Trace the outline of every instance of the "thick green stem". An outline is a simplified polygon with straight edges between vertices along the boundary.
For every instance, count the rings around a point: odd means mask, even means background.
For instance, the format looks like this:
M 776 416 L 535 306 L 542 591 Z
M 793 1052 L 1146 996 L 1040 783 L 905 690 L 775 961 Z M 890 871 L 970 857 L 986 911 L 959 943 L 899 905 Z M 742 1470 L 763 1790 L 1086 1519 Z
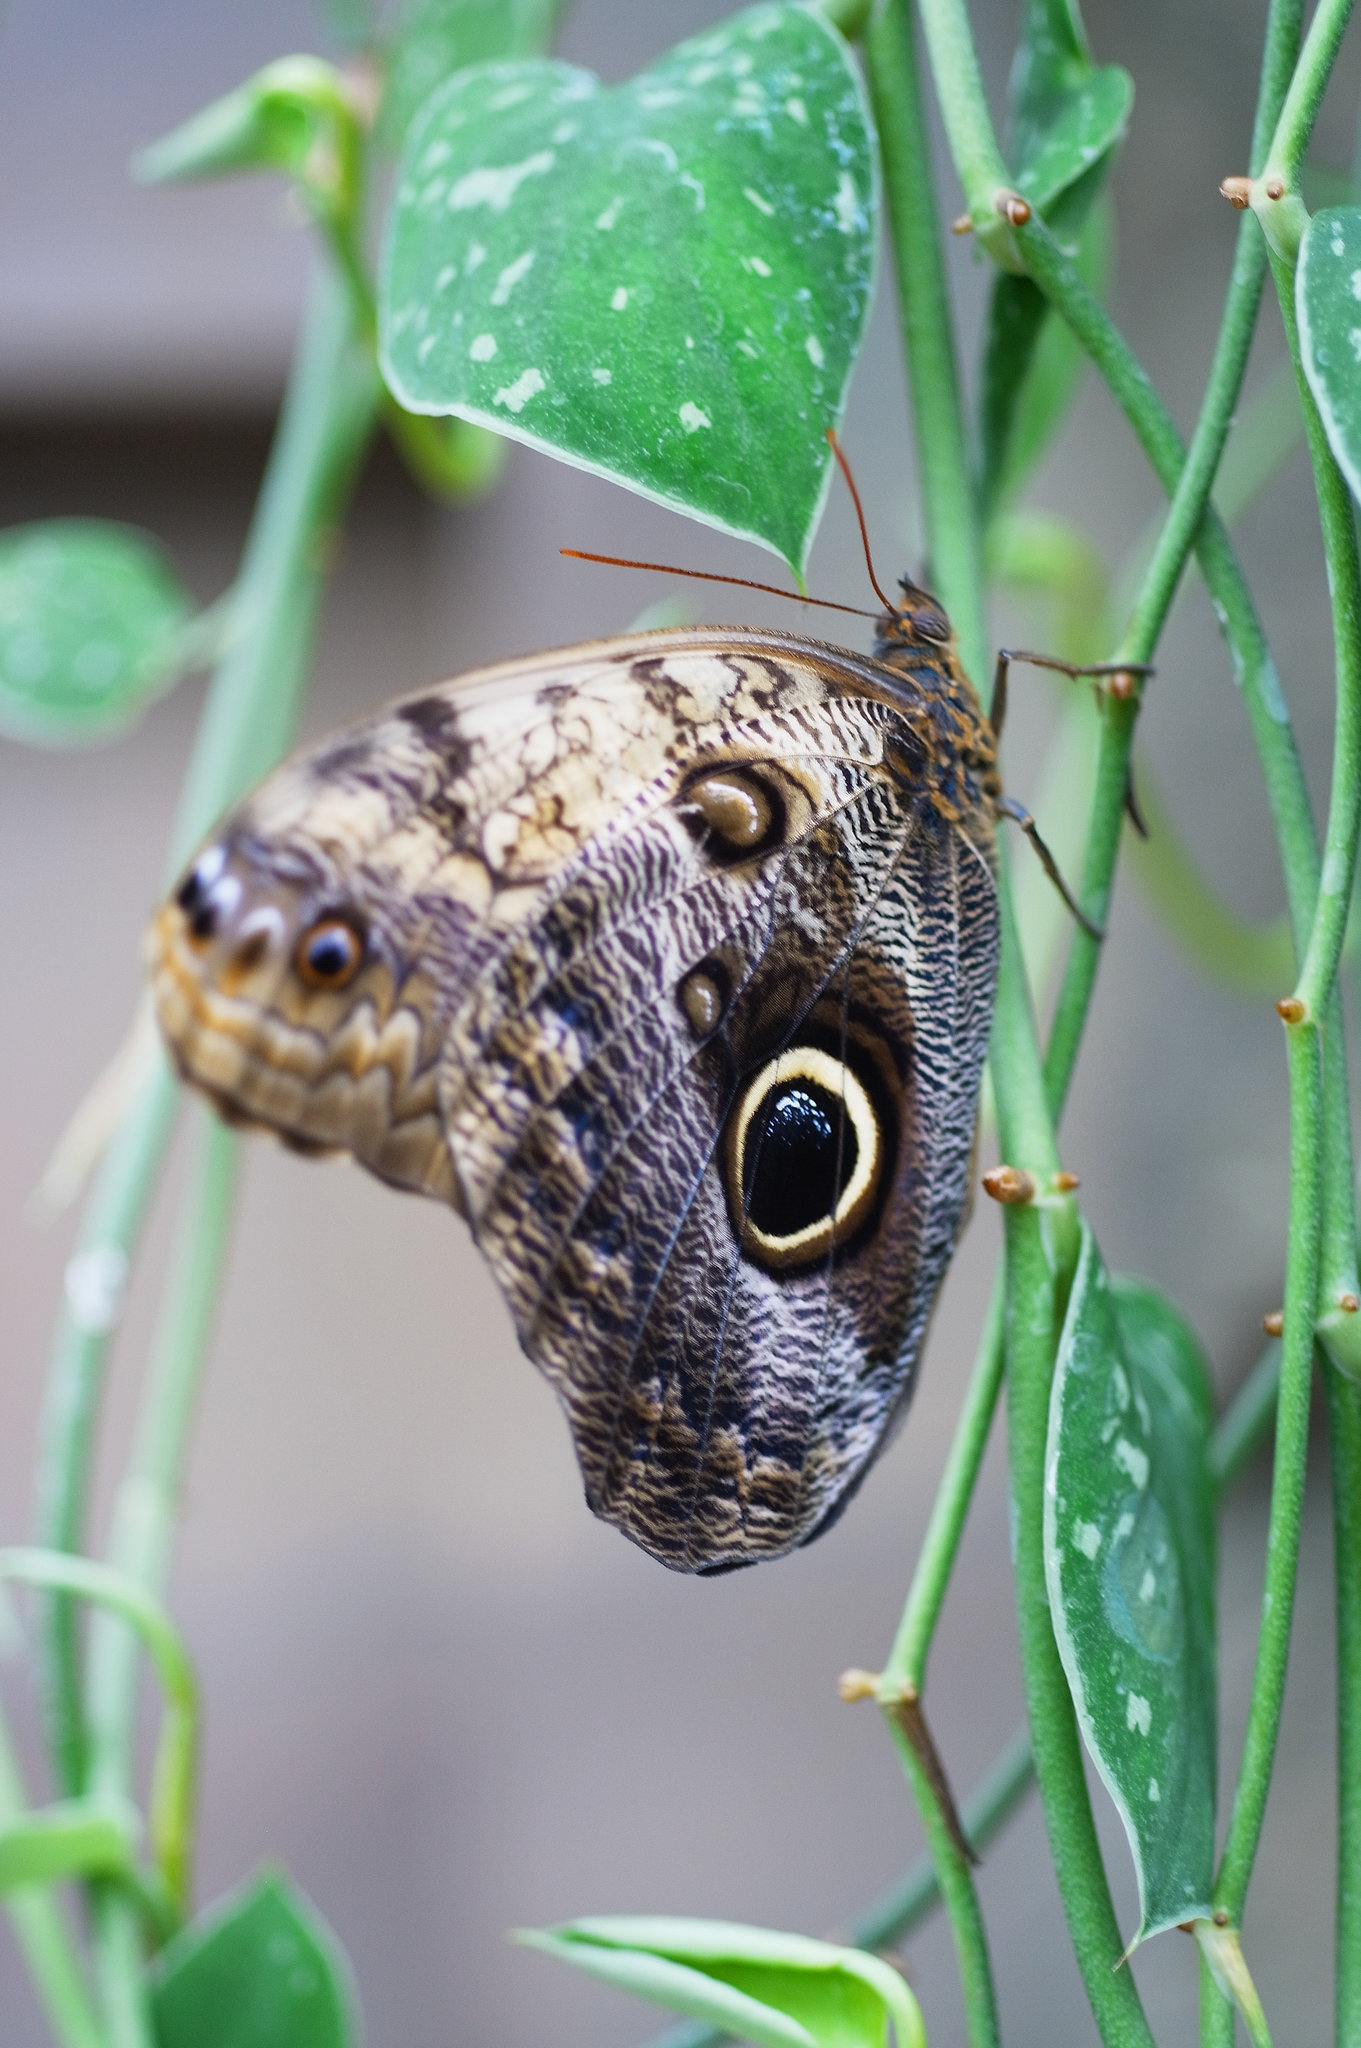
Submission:
M 156 1597 L 163 1591 L 178 1508 L 189 1429 L 215 1309 L 231 1214 L 238 1140 L 203 1109 L 195 1175 L 184 1206 L 184 1224 L 144 1393 L 137 1444 L 115 1504 L 109 1562 L 135 1587 Z M 92 1631 L 87 1692 L 91 1749 L 90 1790 L 97 1797 L 115 1798 L 132 1792 L 133 1741 L 141 1644 L 126 1622 L 101 1614 Z M 123 1890 L 104 1883 L 93 1888 L 93 1916 L 96 1962 L 113 2048 L 150 2048 L 139 1949 L 139 1916 Z M 179 1844 L 182 1885 L 187 1844 Z
M 8 1893 L 4 1904 L 48 2024 L 58 2048 L 104 2048 L 103 2039 L 87 1992 L 81 1965 L 52 1890 L 33 1886 Z M 23 1817 L 28 1805 L 7 1726 L 0 1716 L 0 1827 Z
M 921 1817 L 930 1856 L 954 1938 L 970 2048 L 997 2048 L 1000 2036 L 985 1928 L 969 1864 L 938 1796 L 938 1789 L 902 1727 L 888 1714 L 889 1725 Z
M 1350 2048 L 1361 2039 L 1361 1387 L 1325 1362 L 1323 1373 L 1328 1410 L 1334 1520 L 1338 1675 L 1338 1752 L 1339 1824 L 1335 1972 L 1335 2048 Z
M 940 248 L 930 154 L 925 126 L 909 0 L 880 0 L 866 34 L 864 47 L 871 95 L 878 129 L 890 231 L 894 247 L 901 327 L 908 361 L 917 456 L 932 583 L 954 624 L 965 671 L 977 681 L 988 671 L 988 640 L 983 599 L 982 542 L 959 385 L 947 283 Z
M 172 875 L 233 797 L 278 757 L 290 737 L 307 669 L 331 532 L 369 437 L 377 404 L 376 374 L 352 343 L 347 293 L 327 274 L 314 286 L 281 418 L 233 598 L 232 637 L 210 685 L 179 807 L 168 867 Z M 68 1283 L 49 1374 L 38 1482 L 37 1536 L 46 1547 L 76 1551 L 83 1542 L 93 1429 L 106 1358 L 125 1279 L 173 1120 L 176 1090 L 163 1064 L 125 1119 L 95 1184 Z M 59 1596 L 51 1602 L 45 1631 L 44 1666 L 49 1744 L 61 1787 L 74 1794 L 85 1782 L 86 1752 L 74 1618 L 69 1600 Z

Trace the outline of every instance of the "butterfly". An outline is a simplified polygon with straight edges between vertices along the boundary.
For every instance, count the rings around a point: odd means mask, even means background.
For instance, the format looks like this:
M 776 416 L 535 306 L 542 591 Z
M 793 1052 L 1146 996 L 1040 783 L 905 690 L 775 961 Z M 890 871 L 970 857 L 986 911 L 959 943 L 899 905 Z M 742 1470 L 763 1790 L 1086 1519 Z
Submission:
M 715 627 L 643 632 L 499 665 L 405 698 L 284 764 L 228 816 L 157 915 L 147 944 L 157 1017 L 179 1071 L 234 1122 L 267 1127 L 300 1152 L 348 1152 L 386 1182 L 448 1202 L 467 1222 L 505 1297 L 522 1347 L 550 1381 L 568 1418 L 590 1507 L 670 1568 L 721 1571 L 788 1552 L 831 1525 L 904 1414 L 931 1311 L 966 1209 L 980 1080 L 997 973 L 996 748 L 939 604 L 906 579 L 868 657 L 792 633 Z

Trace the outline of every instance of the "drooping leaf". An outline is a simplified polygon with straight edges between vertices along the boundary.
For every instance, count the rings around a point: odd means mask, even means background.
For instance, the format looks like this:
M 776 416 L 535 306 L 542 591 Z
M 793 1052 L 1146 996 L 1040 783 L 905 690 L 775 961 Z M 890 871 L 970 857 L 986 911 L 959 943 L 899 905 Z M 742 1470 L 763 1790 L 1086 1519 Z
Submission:
M 389 148 L 398 149 L 413 118 L 430 94 L 454 73 L 473 64 L 534 55 L 548 48 L 560 0 L 409 0 L 389 45 L 377 131 Z
M 125 728 L 178 675 L 191 603 L 153 540 L 129 528 L 92 520 L 60 520 L 14 528 L 0 535 L 0 732 L 12 738 L 52 745 L 98 741 Z
M 517 1938 L 621 1988 L 766 2048 L 887 2048 L 891 2038 L 899 2048 L 925 2048 L 925 2035 L 917 2003 L 901 1976 L 887 1962 L 864 1951 L 749 1926 L 699 1920 L 622 1916 L 581 1919 L 545 1932 L 522 1932 Z
M 1212 1404 L 1205 1364 L 1196 1339 L 1176 1309 L 1145 1282 L 1109 1279 L 1090 1231 L 1084 1226 L 1081 1254 L 1060 1342 L 1049 1415 L 1044 1528 L 1046 1576 L 1055 1633 L 1085 1742 L 1120 1812 L 1134 1857 L 1142 1913 L 1134 1941 L 1209 1912 L 1214 1850 L 1216 1720 L 1213 1497 L 1208 1462 Z
M 1354 495 L 1361 498 L 1361 207 L 1334 207 L 1314 215 L 1301 241 L 1295 282 L 1296 302 L 1304 369 L 1332 449 Z
M 353 2048 L 359 2034 L 348 1965 L 338 1942 L 300 1892 L 283 1875 L 266 1873 L 234 1894 L 170 1943 L 158 1959 L 151 2002 L 158 2048 Z
M 410 410 L 471 418 L 776 551 L 801 572 L 831 471 L 825 429 L 837 423 L 863 332 L 872 277 L 876 181 L 863 96 L 842 40 L 813 13 L 796 5 L 759 6 L 678 47 L 628 84 L 608 91 L 588 72 L 543 60 L 460 72 L 426 104 L 409 135 L 388 228 L 380 288 L 381 361 L 396 396 Z

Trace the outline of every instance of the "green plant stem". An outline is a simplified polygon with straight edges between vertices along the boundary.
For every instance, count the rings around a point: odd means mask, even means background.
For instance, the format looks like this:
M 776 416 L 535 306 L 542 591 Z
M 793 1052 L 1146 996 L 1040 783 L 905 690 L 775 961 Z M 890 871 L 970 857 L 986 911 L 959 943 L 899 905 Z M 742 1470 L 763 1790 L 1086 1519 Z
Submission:
M 352 343 L 347 292 L 337 279 L 320 274 L 312 290 L 292 375 L 234 594 L 232 636 L 210 684 L 178 809 L 168 866 L 172 876 L 234 796 L 278 758 L 291 734 L 307 668 L 331 533 L 370 435 L 377 402 L 376 373 Z M 68 1284 L 49 1371 L 38 1478 L 37 1538 L 44 1547 L 77 1551 L 83 1541 L 93 1430 L 115 1316 L 83 1319 Z M 110 1254 L 126 1274 L 173 1124 L 178 1091 L 162 1061 L 118 1131 L 89 1199 L 77 1253 Z M 69 1599 L 58 1595 L 48 1604 L 43 1651 L 48 1740 L 59 1784 L 70 1794 L 83 1790 L 87 1762 L 75 1621 Z
M 1279 175 L 1290 188 L 1297 187 L 1304 154 L 1352 8 L 1353 0 L 1319 0 L 1278 116 L 1262 169 L 1263 178 Z
M 878 131 L 891 238 L 893 242 L 902 334 L 910 372 L 910 389 L 931 579 L 953 623 L 965 671 L 977 680 L 987 671 L 988 641 L 983 596 L 982 542 L 958 377 L 947 283 L 940 248 L 931 161 L 925 126 L 913 28 L 908 0 L 880 0 L 866 33 L 864 47 L 870 93 Z
M 37 1887 L 8 1893 L 4 1903 L 53 2038 L 63 2048 L 104 2048 L 102 2036 L 87 1990 L 81 1965 L 53 1892 Z M 0 1826 L 24 1818 L 27 1808 L 23 1785 L 7 1725 L 0 1714 Z
M 1235 1483 L 1263 1441 L 1274 1419 L 1279 1389 L 1281 1348 L 1279 1342 L 1269 1341 L 1218 1422 L 1211 1437 L 1208 1459 L 1212 1482 L 1219 1497 Z
M 239 1141 L 205 1109 L 199 1112 L 198 1157 L 144 1395 L 136 1447 L 115 1504 L 110 1563 L 140 1593 L 156 1599 L 163 1591 L 178 1508 L 190 1423 L 215 1309 L 232 1208 Z M 90 1792 L 97 1798 L 127 1797 L 132 1791 L 132 1756 L 140 1650 L 138 1637 L 124 1621 L 101 1615 L 92 1630 L 87 1691 L 91 1740 Z M 92 1903 L 97 1970 L 113 2047 L 149 2044 L 135 1910 L 121 1889 L 97 1884 Z M 181 1898 L 188 1891 L 188 1801 L 181 1803 L 182 1825 L 167 1844 L 170 1882 Z
M 1326 1362 L 1322 1372 L 1327 1403 L 1332 1473 L 1338 1673 L 1338 1829 L 1335 1972 L 1335 2037 L 1337 2048 L 1346 2048 L 1361 2039 L 1361 1387 Z
M 1009 176 L 987 106 L 980 68 L 964 0 L 917 0 L 936 90 L 952 158 L 976 226 L 988 221 L 997 189 L 1009 185 Z
M 891 1714 L 886 1715 L 902 1767 L 916 1800 L 940 1894 L 951 1923 L 971 2048 L 998 2048 L 1000 2032 L 986 1936 L 977 1892 L 969 1865 L 933 1783 L 905 1730 Z

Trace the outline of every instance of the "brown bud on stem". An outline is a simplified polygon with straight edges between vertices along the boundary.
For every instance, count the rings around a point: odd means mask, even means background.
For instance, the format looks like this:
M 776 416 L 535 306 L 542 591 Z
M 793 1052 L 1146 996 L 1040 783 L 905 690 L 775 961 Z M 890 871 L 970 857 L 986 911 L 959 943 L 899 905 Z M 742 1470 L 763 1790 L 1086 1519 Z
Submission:
M 1054 1177 L 1054 1186 L 1056 1191 L 1060 1193 L 1068 1193 L 1078 1188 L 1081 1184 L 1078 1175 L 1066 1170 L 1058 1172 Z
M 1226 177 L 1220 184 L 1219 191 L 1236 210 L 1246 210 L 1250 204 L 1252 181 L 1249 177 L 1238 175 Z
M 994 203 L 997 211 L 1013 227 L 1023 227 L 1031 218 L 1031 209 L 1028 202 L 1018 193 L 1003 187 L 996 193 Z
M 1283 1333 L 1283 1313 L 1280 1309 L 1264 1315 L 1262 1319 L 1262 1328 L 1265 1334 L 1271 1337 L 1280 1337 Z
M 1304 1022 L 1308 1014 L 1306 1003 L 1297 996 L 1292 995 L 1279 1000 L 1275 1006 L 1278 1014 L 1287 1025 L 1295 1025 Z
M 991 1198 L 1005 1205 L 1018 1205 L 1033 1201 L 1036 1191 L 1034 1177 L 1027 1171 L 1002 1164 L 982 1175 L 982 1187 Z
M 1266 183 L 1265 189 L 1268 198 L 1273 201 L 1279 201 L 1285 194 L 1285 185 L 1279 177 L 1274 177 Z
M 1113 675 L 1106 686 L 1111 697 L 1117 701 L 1124 702 L 1134 697 L 1138 686 L 1138 676 L 1130 671 L 1120 671 Z
M 852 1668 L 842 1673 L 838 1681 L 838 1692 L 843 1701 L 850 1703 L 878 1697 L 879 1675 L 857 1668 Z
M 1339 1310 L 1349 1314 L 1361 1311 L 1361 1299 L 1355 1292 L 1347 1291 L 1339 1295 L 1338 1306 Z
M 969 234 L 972 230 L 973 224 L 971 215 L 967 212 L 956 217 L 951 223 L 951 231 L 953 235 L 961 236 Z

